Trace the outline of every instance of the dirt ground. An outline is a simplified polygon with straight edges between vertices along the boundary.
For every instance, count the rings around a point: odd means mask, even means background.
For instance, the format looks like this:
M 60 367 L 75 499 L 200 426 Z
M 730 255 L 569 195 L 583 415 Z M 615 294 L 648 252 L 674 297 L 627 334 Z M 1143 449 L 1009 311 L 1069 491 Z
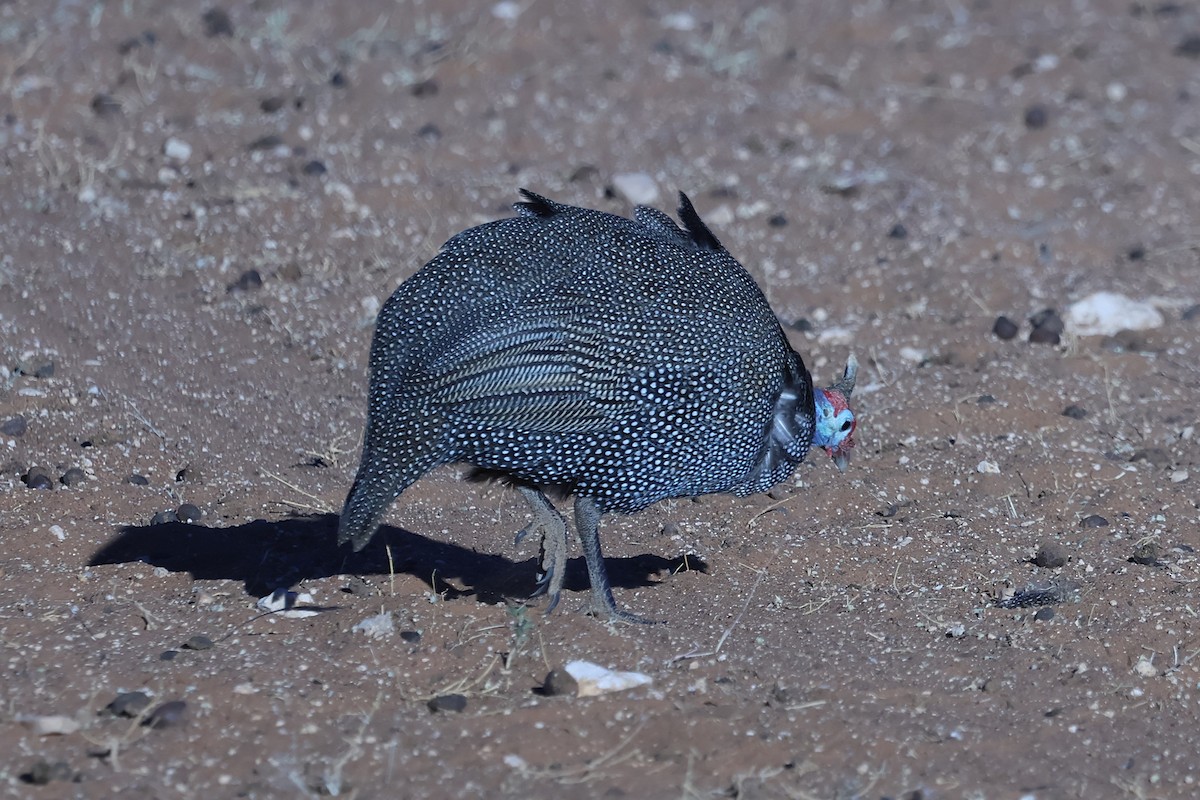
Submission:
M 6 797 L 703 798 L 1185 798 L 1198 796 L 1200 708 L 1200 436 L 1200 4 L 1086 0 L 946 0 L 681 4 L 658 2 L 244 2 L 218 7 L 154 0 L 0 2 L 0 794 Z M 528 517 L 515 493 L 440 469 L 403 494 L 371 547 L 355 556 L 334 547 L 335 518 L 357 463 L 372 320 L 383 299 L 459 229 L 508 214 L 521 185 L 570 203 L 630 214 L 617 175 L 645 172 L 667 210 L 681 188 L 762 286 L 818 380 L 830 382 L 851 350 L 861 359 L 857 456 L 843 476 L 819 453 L 770 495 L 673 500 L 601 527 L 619 604 L 668 624 L 610 626 L 583 614 L 587 578 L 577 546 L 559 610 L 520 605 L 534 586 L 536 545 L 511 541 Z M 1140 333 L 1030 341 L 1029 317 L 1104 289 L 1156 305 L 1164 324 Z M 548 671 L 576 659 L 649 675 L 652 685 L 597 697 L 549 696 L 539 690 Z M 256 601 L 289 589 L 313 615 L 262 614 Z M 138 691 L 147 706 L 105 711 L 119 694 Z M 1022 326 L 1010 341 L 992 333 L 1001 313 Z M 384 613 L 378 636 L 354 627 Z

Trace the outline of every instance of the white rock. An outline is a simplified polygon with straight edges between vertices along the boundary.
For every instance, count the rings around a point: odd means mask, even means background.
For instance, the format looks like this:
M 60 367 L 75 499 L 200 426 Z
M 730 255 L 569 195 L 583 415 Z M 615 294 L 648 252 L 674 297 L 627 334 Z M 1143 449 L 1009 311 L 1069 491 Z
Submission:
M 1148 303 L 1134 300 L 1117 293 L 1102 291 L 1090 295 L 1071 305 L 1067 310 L 1065 320 L 1067 330 L 1078 336 L 1103 335 L 1113 335 L 1122 330 L 1145 330 L 1159 327 L 1164 324 L 1164 318 L 1157 308 Z
M 905 346 L 900 348 L 898 352 L 900 357 L 907 361 L 915 363 L 920 363 L 926 360 L 927 354 L 925 351 L 914 347 Z
M 491 13 L 495 18 L 511 22 L 517 20 L 523 11 L 519 3 L 509 0 L 505 0 L 496 4 L 491 8 Z
M 79 722 L 73 718 L 63 715 L 48 715 L 44 716 L 28 716 L 20 718 L 21 722 L 29 728 L 35 735 L 67 735 L 78 731 L 81 726 Z
M 695 16 L 687 12 L 674 12 L 666 14 L 662 17 L 661 22 L 662 26 L 670 30 L 683 31 L 691 31 L 696 29 L 697 23 Z
M 997 463 L 985 459 L 979 462 L 976 468 L 978 473 L 989 474 L 999 474 L 1001 470 Z
M 1190 476 L 1188 469 L 1179 469 L 1173 471 L 1170 476 L 1170 480 L 1174 483 L 1181 483 L 1187 481 Z
M 566 664 L 564 670 L 576 680 L 578 687 L 577 695 L 581 697 L 596 696 L 607 693 L 626 690 L 652 684 L 652 679 L 643 673 L 614 671 L 586 661 L 573 661 Z
M 56 524 L 49 527 L 49 532 L 56 537 L 58 541 L 64 541 L 66 537 L 66 533 L 62 527 Z
M 181 163 L 188 161 L 192 153 L 192 149 L 191 145 L 184 141 L 174 137 L 166 139 L 163 150 L 165 157 Z
M 621 173 L 613 176 L 613 187 L 617 193 L 624 197 L 627 201 L 636 205 L 652 205 L 659 199 L 660 194 L 658 186 L 651 176 L 645 173 Z
M 394 634 L 395 626 L 392 614 L 388 612 L 384 612 L 364 619 L 352 627 L 352 631 L 364 633 L 368 638 L 381 639 Z
M 256 604 L 257 608 L 266 612 L 274 612 L 281 616 L 291 618 L 304 618 L 318 615 L 318 611 L 313 609 L 296 609 L 296 604 L 307 605 L 316 603 L 313 596 L 306 592 L 301 593 L 280 589 L 267 596 L 260 599 Z
M 1144 678 L 1157 677 L 1158 671 L 1154 666 L 1151 660 L 1145 656 L 1141 656 L 1134 665 L 1133 669 L 1136 674 Z

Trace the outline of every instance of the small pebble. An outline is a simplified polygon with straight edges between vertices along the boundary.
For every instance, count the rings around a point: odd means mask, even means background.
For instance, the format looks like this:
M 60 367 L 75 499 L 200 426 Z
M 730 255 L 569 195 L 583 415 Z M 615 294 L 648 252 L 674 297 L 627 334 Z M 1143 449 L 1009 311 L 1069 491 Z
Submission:
M 770 227 L 779 228 L 785 227 L 788 223 L 788 220 L 786 216 L 782 214 L 775 214 L 768 218 L 767 222 Z
M 420 642 L 421 638 L 420 632 L 413 630 L 400 631 L 400 636 L 402 640 L 408 643 L 413 644 Z
M 992 330 L 995 336 L 1003 340 L 1012 340 L 1017 334 L 1019 329 L 1016 323 L 1004 316 L 1001 316 L 996 319 Z
M 73 781 L 74 775 L 68 763 L 64 761 L 49 762 L 44 759 L 39 759 L 30 768 L 28 772 L 20 776 L 21 781 L 31 785 L 46 785 L 53 781 Z
M 72 467 L 64 472 L 59 480 L 64 486 L 71 487 L 85 483 L 87 479 L 86 475 L 82 469 L 76 467 Z
M 546 676 L 542 689 L 544 694 L 548 696 L 575 696 L 578 692 L 578 681 L 564 669 L 553 669 Z
M 1054 618 L 1056 613 L 1053 607 L 1046 606 L 1039 609 L 1034 615 L 1034 619 L 1040 621 L 1048 621 Z
M 150 519 L 150 525 L 155 526 L 165 524 L 178 522 L 179 518 L 174 510 L 165 510 L 157 513 Z
M 279 111 L 285 104 L 285 99 L 281 96 L 271 96 L 261 100 L 259 105 L 262 112 L 270 114 Z
M 187 162 L 190 158 L 192 151 L 191 145 L 184 141 L 174 137 L 167 139 L 164 145 L 163 152 L 165 156 L 173 161 L 181 163 Z
M 1164 467 L 1171 463 L 1171 458 L 1165 449 L 1157 447 L 1150 447 L 1137 450 L 1129 457 L 1130 463 L 1145 462 L 1157 467 Z
M 282 137 L 277 134 L 268 134 L 257 138 L 250 142 L 247 146 L 248 151 L 273 150 L 285 144 Z
M 1133 555 L 1128 559 L 1132 563 L 1147 566 L 1159 566 L 1159 546 L 1154 542 L 1145 542 L 1136 546 Z
M 645 173 L 621 173 L 613 176 L 612 181 L 613 191 L 631 204 L 638 205 L 651 205 L 659 199 L 660 193 L 658 186 L 652 177 Z
M 1191 306 L 1183 311 L 1181 315 L 1181 321 L 1190 322 L 1200 320 L 1200 304 L 1196 304 Z
M 1040 546 L 1032 562 L 1037 566 L 1044 568 L 1058 568 L 1064 566 L 1067 561 L 1067 555 L 1065 551 L 1058 543 L 1052 542 L 1044 542 Z
M 1196 59 L 1200 59 L 1200 34 L 1194 34 L 1186 37 L 1178 44 L 1174 50 L 1174 55 Z
M 1109 521 L 1101 515 L 1093 514 L 1080 519 L 1080 527 L 1085 528 L 1095 528 L 1106 527 L 1109 525 Z
M 1087 412 L 1083 407 L 1073 404 L 1068 406 L 1063 410 L 1062 415 L 1073 419 L 1079 420 L 1083 419 L 1087 416 Z
M 1049 332 L 1060 334 L 1064 331 L 1064 323 L 1054 308 L 1046 308 L 1029 317 L 1029 322 L 1032 328 L 1037 329 L 1045 329 Z
M 98 93 L 93 98 L 90 104 L 90 108 L 95 115 L 102 118 L 116 115 L 122 112 L 122 106 L 119 101 L 114 98 L 110 95 L 105 93 Z
M 249 291 L 260 288 L 263 284 L 262 276 L 257 269 L 250 269 L 243 272 L 236 281 L 227 286 L 227 292 L 242 291 Z
M 1048 119 L 1048 115 L 1046 109 L 1041 105 L 1036 104 L 1030 106 L 1025 110 L 1024 117 L 1024 124 L 1029 129 L 1040 129 L 1046 126 Z
M 439 141 L 442 137 L 442 132 L 436 124 L 432 123 L 426 123 L 419 128 L 416 135 L 421 139 L 431 143 Z
M 990 394 L 983 394 L 978 397 L 976 401 L 978 405 L 987 405 L 994 404 L 997 402 L 995 397 Z
M 28 426 L 27 420 L 22 416 L 17 416 L 11 418 L 0 424 L 0 433 L 7 436 L 18 438 L 22 436 L 27 432 Z
M 187 708 L 186 702 L 181 700 L 174 700 L 163 703 L 150 712 L 143 723 L 144 726 L 159 729 L 174 726 L 182 722 Z
M 199 521 L 203 515 L 202 511 L 196 505 L 189 503 L 184 503 L 178 507 L 175 513 L 179 521 L 187 523 L 193 523 Z
M 40 468 L 31 468 L 24 478 L 27 488 L 31 490 L 53 490 L 54 486 L 54 481 Z
M 317 176 L 327 174 L 327 169 L 322 161 L 313 159 L 307 162 L 302 169 L 303 174 L 310 176 Z
M 1181 483 L 1187 481 L 1190 476 L 1189 470 L 1185 469 L 1176 469 L 1170 475 L 1170 479 L 1172 483 Z
M 206 11 L 202 16 L 206 36 L 210 38 L 221 37 L 232 37 L 235 32 L 232 20 L 226 11 L 217 6 Z
M 127 479 L 128 483 L 141 486 L 149 485 L 149 479 L 139 474 L 131 474 Z
M 461 712 L 467 708 L 467 698 L 461 694 L 448 694 L 435 697 L 428 701 L 427 705 L 431 712 L 435 713 L 444 712 Z
M 1140 261 L 1145 257 L 1146 253 L 1145 246 L 1138 244 L 1129 249 L 1126 254 L 1129 261 Z
M 908 236 L 908 232 L 906 226 L 901 223 L 896 223 L 890 230 L 888 234 L 889 238 L 900 240 L 905 240 Z
M 141 691 L 134 691 L 120 694 L 102 710 L 110 715 L 131 718 L 140 715 L 151 704 L 151 698 L 145 693 Z
M 179 655 L 179 651 L 173 650 L 167 650 L 160 653 L 159 660 L 166 662 L 173 661 Z
M 202 651 L 210 649 L 214 646 L 214 642 L 209 637 L 202 635 L 193 635 L 181 646 L 185 649 L 197 651 Z
M 416 83 L 411 86 L 409 90 L 413 97 L 421 98 L 434 97 L 439 93 L 439 85 L 434 79 L 428 79 Z
M 336 88 L 345 88 L 349 82 L 343 71 L 338 70 L 333 73 L 330 78 L 330 85 Z

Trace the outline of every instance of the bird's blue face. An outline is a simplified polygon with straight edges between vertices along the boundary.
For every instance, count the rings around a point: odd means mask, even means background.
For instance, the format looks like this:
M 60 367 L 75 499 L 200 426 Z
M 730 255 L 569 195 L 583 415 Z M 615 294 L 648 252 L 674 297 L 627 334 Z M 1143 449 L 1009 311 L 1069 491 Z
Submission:
M 818 389 L 814 389 L 815 410 L 815 431 L 812 445 L 825 448 L 833 459 L 839 470 L 844 470 L 849 462 L 850 452 L 854 445 L 853 434 L 857 422 L 845 396 L 840 392 L 830 389 Z

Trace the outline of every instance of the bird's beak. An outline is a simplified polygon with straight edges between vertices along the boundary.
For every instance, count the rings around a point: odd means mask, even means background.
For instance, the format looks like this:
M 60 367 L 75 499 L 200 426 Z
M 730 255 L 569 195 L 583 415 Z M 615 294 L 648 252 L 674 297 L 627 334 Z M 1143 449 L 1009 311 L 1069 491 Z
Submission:
M 846 448 L 840 448 L 836 449 L 826 448 L 834 463 L 840 472 L 844 473 L 846 470 L 850 461 L 851 451 Z

